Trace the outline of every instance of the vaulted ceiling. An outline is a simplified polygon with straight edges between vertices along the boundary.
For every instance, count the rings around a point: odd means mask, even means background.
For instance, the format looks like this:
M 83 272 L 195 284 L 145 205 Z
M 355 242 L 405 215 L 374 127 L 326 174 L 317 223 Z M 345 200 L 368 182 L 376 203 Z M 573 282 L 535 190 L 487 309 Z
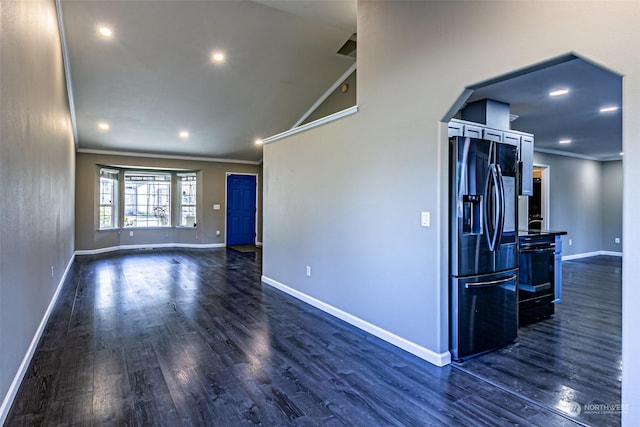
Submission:
M 217 1 L 115 1 L 59 0 L 77 139 L 79 149 L 189 156 L 260 162 L 263 148 L 254 141 L 289 129 L 355 62 L 355 58 L 336 53 L 356 31 L 355 1 Z M 214 63 L 210 57 L 215 50 L 225 55 L 223 63 Z M 102 25 L 112 31 L 110 38 L 99 34 L 98 30 Z
M 234 161 L 261 162 L 263 147 L 254 142 L 288 130 L 302 118 L 323 94 L 355 65 L 355 58 L 336 53 L 356 31 L 356 0 L 262 0 L 258 1 L 182 0 L 143 1 L 87 0 L 58 0 L 70 94 L 78 149 L 83 150 L 194 157 Z M 621 137 L 622 77 L 584 60 L 574 58 L 530 72 L 519 73 L 476 85 L 469 101 L 487 98 L 509 103 L 513 114 L 519 116 L 512 124 L 513 129 L 536 134 L 536 150 L 565 153 L 600 160 L 620 159 Z M 565 97 L 548 97 L 549 90 L 567 87 L 571 91 Z M 222 64 L 212 61 L 211 56 L 217 50 L 226 56 Z M 598 109 L 607 105 L 618 105 L 618 111 L 603 114 Z M 102 25 L 110 28 L 113 34 L 108 39 L 97 32 Z M 559 139 L 572 139 L 571 144 L 559 144 Z M 99 123 L 108 123 L 108 131 L 99 127 Z

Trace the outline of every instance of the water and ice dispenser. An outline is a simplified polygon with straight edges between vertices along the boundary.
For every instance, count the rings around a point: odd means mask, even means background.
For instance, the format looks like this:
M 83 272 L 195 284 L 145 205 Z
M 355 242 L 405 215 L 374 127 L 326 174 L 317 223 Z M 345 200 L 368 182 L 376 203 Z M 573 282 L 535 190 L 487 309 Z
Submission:
M 482 203 L 483 195 L 463 195 L 463 218 L 462 225 L 464 234 L 482 234 L 483 230 L 482 225 L 483 224 L 482 217 L 483 212 L 482 207 Z

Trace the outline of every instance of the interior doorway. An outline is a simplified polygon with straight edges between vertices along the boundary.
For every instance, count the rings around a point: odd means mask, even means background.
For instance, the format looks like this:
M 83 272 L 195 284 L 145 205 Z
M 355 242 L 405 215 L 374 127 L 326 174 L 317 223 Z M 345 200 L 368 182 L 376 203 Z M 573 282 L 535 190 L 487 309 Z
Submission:
M 549 176 L 549 165 L 534 165 L 533 172 L 533 194 L 527 198 L 528 204 L 528 230 L 546 230 L 550 229 L 550 217 Z

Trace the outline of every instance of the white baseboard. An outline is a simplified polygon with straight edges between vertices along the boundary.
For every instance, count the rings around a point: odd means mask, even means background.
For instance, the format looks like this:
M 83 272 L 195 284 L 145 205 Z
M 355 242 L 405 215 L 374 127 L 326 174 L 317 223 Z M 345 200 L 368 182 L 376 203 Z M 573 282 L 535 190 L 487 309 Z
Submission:
M 93 255 L 122 250 L 143 249 L 170 248 L 223 248 L 227 245 L 223 243 L 203 244 L 171 243 L 158 243 L 156 244 L 121 245 L 90 250 L 76 250 L 74 255 Z
M 614 256 L 623 257 L 623 252 L 603 251 L 593 251 L 595 252 L 590 252 L 578 254 L 568 255 L 562 255 L 562 261 L 565 261 L 578 259 L 604 255 L 609 256 Z
M 16 395 L 43 333 L 66 279 L 75 259 L 75 254 L 73 254 L 60 280 L 43 317 L 26 352 L 15 376 L 0 407 L 0 425 L 4 425 L 14 399 Z
M 601 250 L 600 255 L 614 256 L 621 257 L 623 256 L 623 253 L 622 252 L 608 251 L 602 251 Z
M 437 353 L 390 332 L 355 316 L 287 286 L 282 283 L 263 275 L 262 282 L 286 293 L 327 313 L 379 338 L 404 350 L 428 362 L 440 367 L 447 365 L 451 362 L 451 357 L 449 352 Z

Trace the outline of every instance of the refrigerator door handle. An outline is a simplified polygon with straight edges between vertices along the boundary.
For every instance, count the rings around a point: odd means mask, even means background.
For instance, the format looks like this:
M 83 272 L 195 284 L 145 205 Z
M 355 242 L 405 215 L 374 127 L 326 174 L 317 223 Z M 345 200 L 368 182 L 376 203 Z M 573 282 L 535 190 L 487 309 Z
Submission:
M 488 157 L 490 165 L 491 164 L 494 162 L 494 151 L 496 151 L 496 142 L 492 140 L 493 141 L 490 141 Z
M 484 216 L 486 224 L 488 245 L 490 251 L 494 251 L 499 238 L 500 226 L 501 226 L 504 207 L 501 201 L 502 199 L 500 192 L 504 190 L 500 187 L 501 181 L 498 177 L 499 170 L 497 168 L 493 163 L 489 165 L 489 170 L 488 177 L 485 189 L 485 201 L 484 206 L 485 214 Z M 490 197 L 490 192 L 494 192 L 494 197 Z
M 502 279 L 493 281 L 483 282 L 467 283 L 465 284 L 465 288 L 470 289 L 468 288 L 473 288 L 488 287 L 512 281 L 516 279 L 517 279 L 517 275 L 513 275 L 509 277 L 504 279 Z
M 499 208 L 498 221 L 496 236 L 496 240 L 494 244 L 494 248 L 500 246 L 504 226 L 505 214 L 505 194 L 504 189 L 503 178 L 500 167 L 497 163 L 494 166 L 496 173 L 496 185 L 498 189 L 499 198 L 498 203 Z

